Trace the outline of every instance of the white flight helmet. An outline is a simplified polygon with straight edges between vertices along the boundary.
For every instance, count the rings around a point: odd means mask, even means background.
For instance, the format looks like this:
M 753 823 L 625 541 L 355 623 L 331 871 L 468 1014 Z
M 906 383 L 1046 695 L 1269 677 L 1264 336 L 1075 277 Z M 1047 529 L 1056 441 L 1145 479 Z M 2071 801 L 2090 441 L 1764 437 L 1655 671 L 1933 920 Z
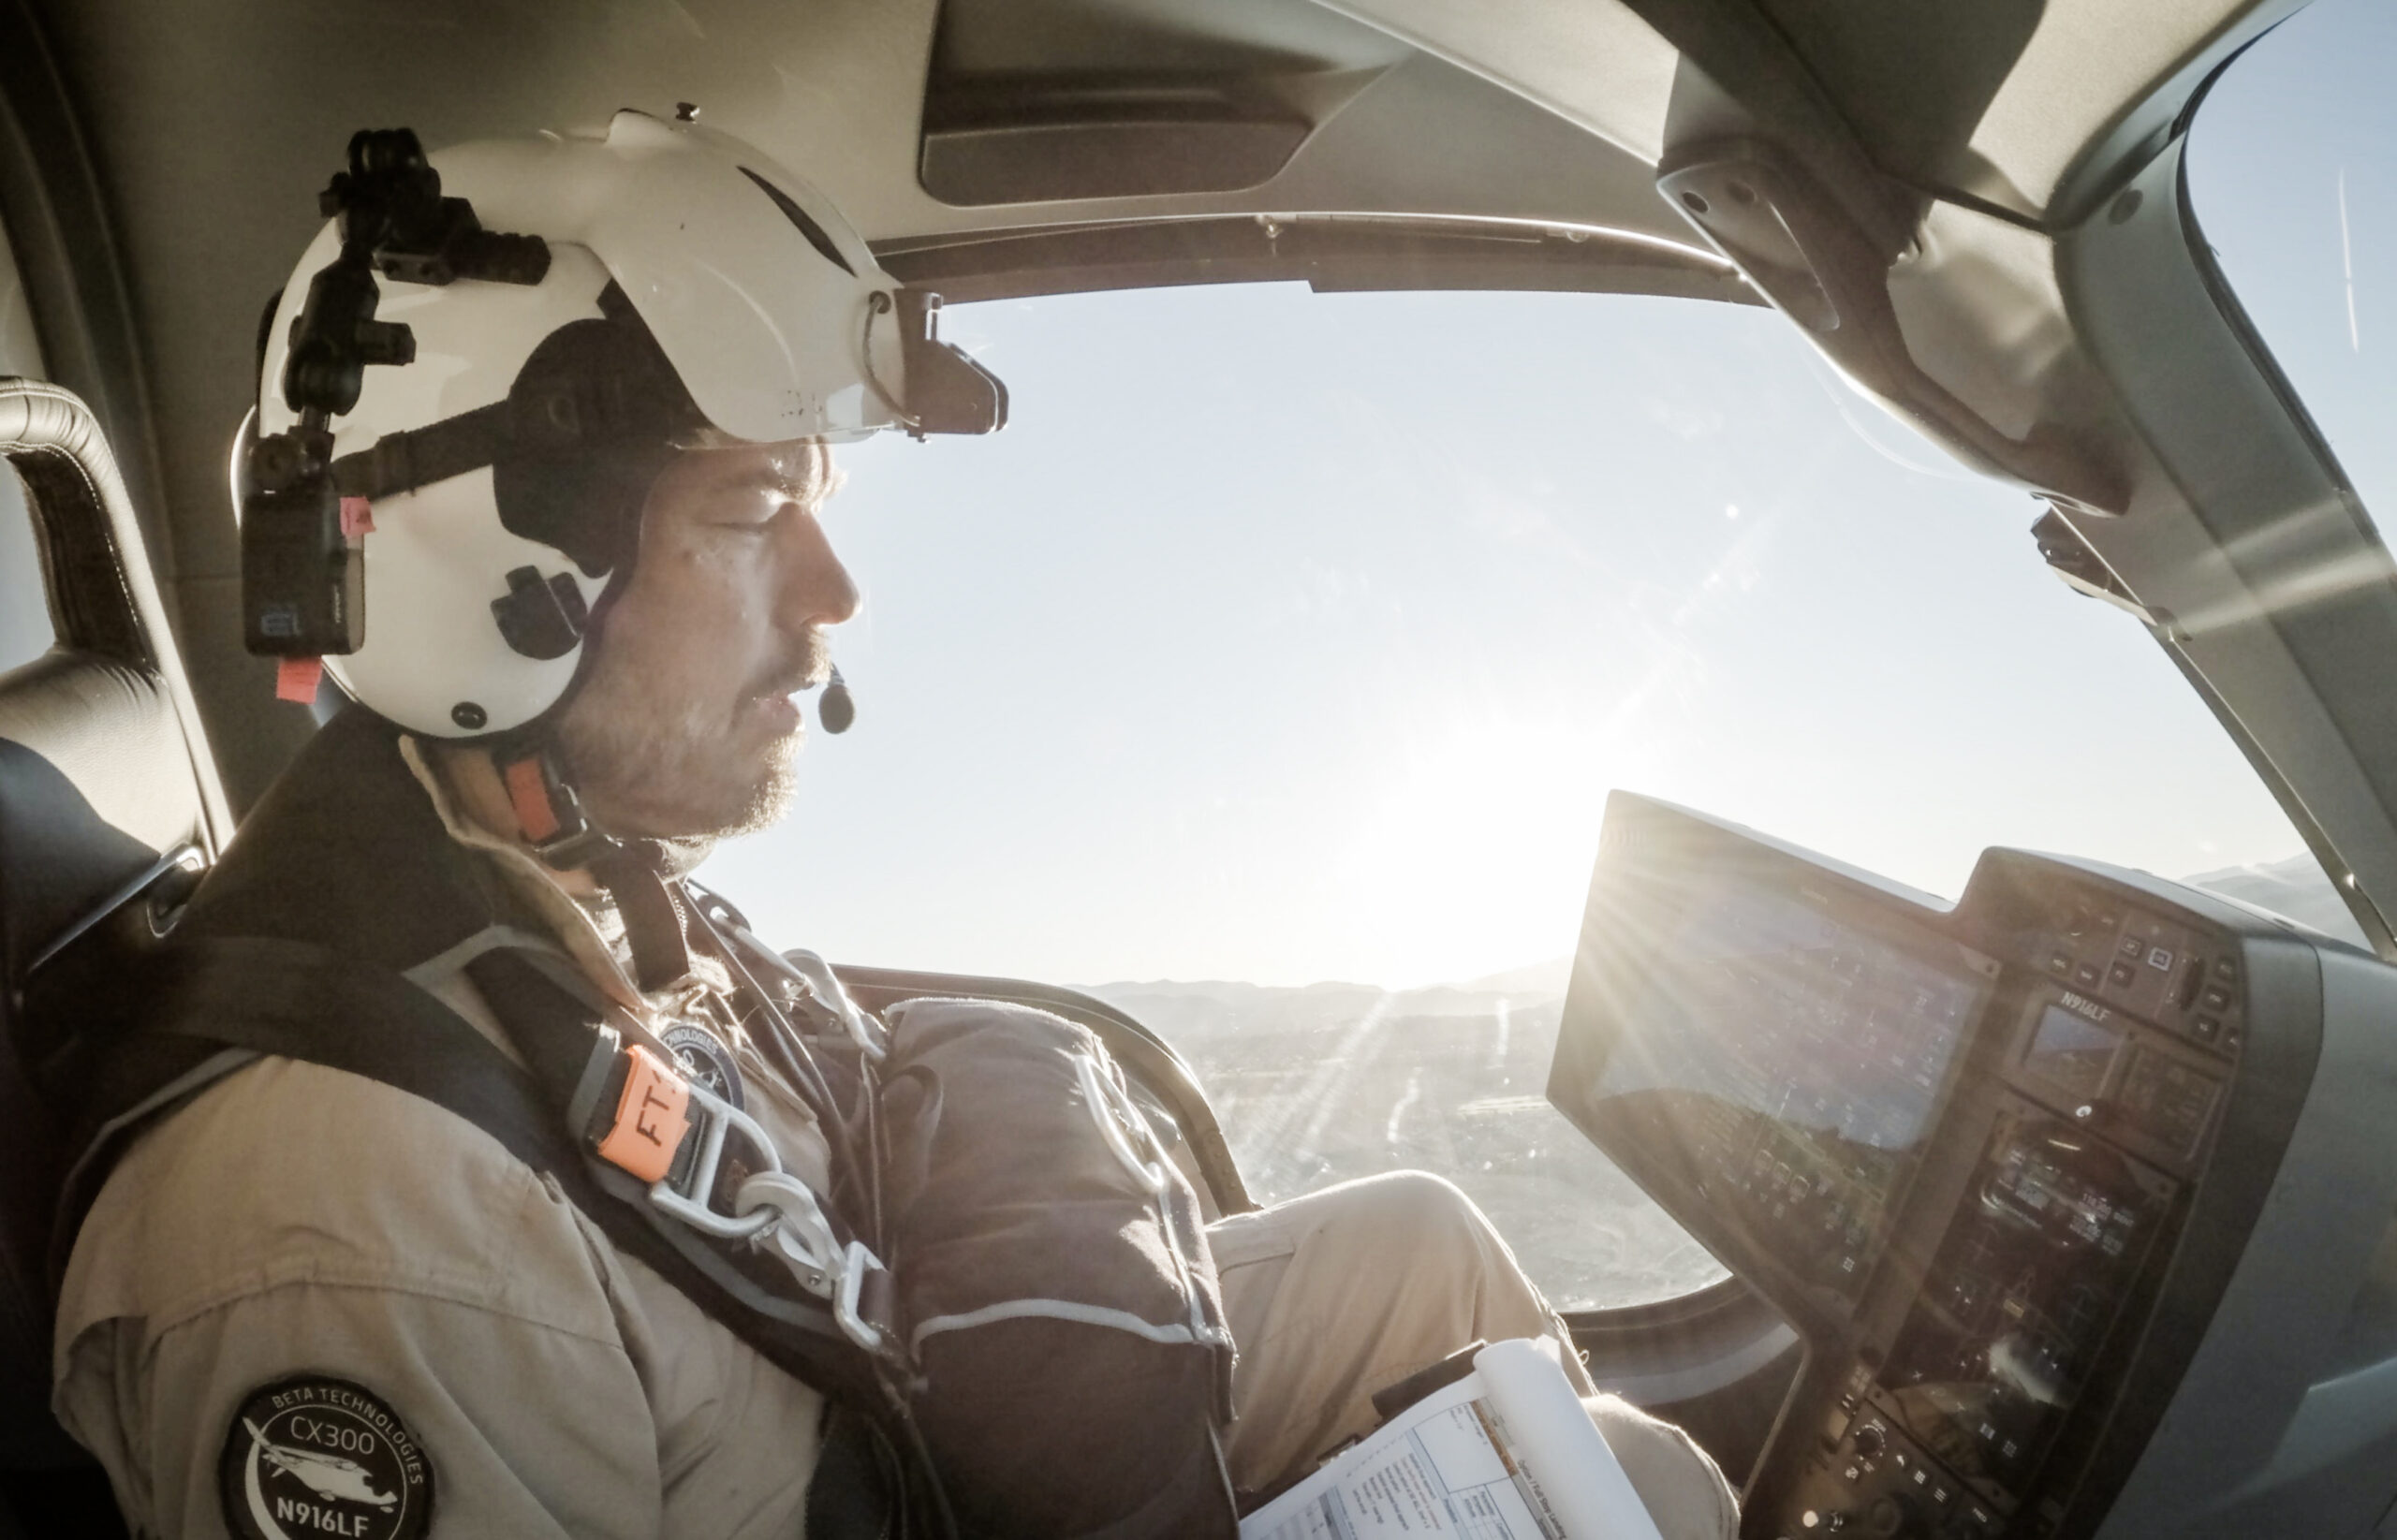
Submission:
M 373 711 L 418 734 L 456 740 L 508 732 L 537 723 L 570 695 L 583 664 L 589 617 L 631 565 L 643 495 L 678 444 L 850 440 L 885 429 L 988 432 L 1005 419 L 1004 389 L 933 333 L 934 300 L 902 292 L 829 199 L 748 145 L 693 123 L 620 111 L 604 136 L 467 143 L 430 155 L 432 195 L 493 261 L 452 263 L 424 248 L 376 247 L 369 278 L 362 213 L 351 223 L 350 313 L 339 314 L 345 218 L 334 218 L 309 247 L 269 321 L 255 427 L 246 426 L 235 473 L 244 528 L 245 626 L 252 650 L 291 657 L 321 651 L 342 689 Z M 329 510 L 337 489 L 346 537 L 319 535 L 318 571 L 347 571 L 348 614 L 330 645 L 278 606 L 280 587 L 317 581 L 274 555 L 272 536 L 304 518 L 257 493 L 262 468 L 277 466 L 286 504 Z M 330 347 L 349 383 L 327 394 L 305 371 Z M 330 213 L 360 182 L 361 137 L 325 201 Z

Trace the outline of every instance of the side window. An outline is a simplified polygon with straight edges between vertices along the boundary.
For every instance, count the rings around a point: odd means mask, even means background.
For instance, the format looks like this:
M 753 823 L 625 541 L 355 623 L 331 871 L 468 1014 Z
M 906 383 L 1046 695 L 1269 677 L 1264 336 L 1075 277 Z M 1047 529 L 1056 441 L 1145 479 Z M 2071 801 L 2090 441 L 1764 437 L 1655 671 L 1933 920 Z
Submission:
M 1545 1100 L 1545 1086 L 1560 1027 L 1568 966 L 1565 959 L 1463 983 L 1408 991 L 1334 983 L 1290 989 L 1225 984 L 1118 984 L 1097 991 L 1158 1031 L 1188 1058 L 1215 1107 L 1252 1197 L 1267 1204 L 1393 1169 L 1421 1168 L 1453 1181 L 1484 1210 L 1553 1306 L 1572 1311 L 1635 1305 L 1682 1295 L 1722 1279 L 1726 1269 Z
M 0 472 L 0 672 L 14 668 L 39 655 L 52 644 L 53 636 L 32 525 L 32 513 L 22 484 L 13 471 Z M 44 372 L 27 297 L 12 253 L 0 231 L 0 375 L 43 376 Z

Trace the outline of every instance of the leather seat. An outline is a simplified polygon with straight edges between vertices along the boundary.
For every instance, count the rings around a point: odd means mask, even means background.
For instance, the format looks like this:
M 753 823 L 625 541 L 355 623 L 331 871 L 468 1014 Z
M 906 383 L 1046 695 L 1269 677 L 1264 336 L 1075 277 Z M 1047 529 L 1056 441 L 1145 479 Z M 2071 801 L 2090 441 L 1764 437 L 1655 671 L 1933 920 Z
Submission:
M 0 376 L 0 448 L 24 489 L 56 641 L 45 655 L 0 676 L 0 1533 L 123 1534 L 103 1478 L 50 1415 L 51 1223 L 62 1152 L 54 1099 L 77 1029 L 71 1004 L 29 1011 L 26 1002 L 73 999 L 59 984 L 156 935 L 233 827 L 123 484 L 92 413 L 67 390 L 44 383 Z

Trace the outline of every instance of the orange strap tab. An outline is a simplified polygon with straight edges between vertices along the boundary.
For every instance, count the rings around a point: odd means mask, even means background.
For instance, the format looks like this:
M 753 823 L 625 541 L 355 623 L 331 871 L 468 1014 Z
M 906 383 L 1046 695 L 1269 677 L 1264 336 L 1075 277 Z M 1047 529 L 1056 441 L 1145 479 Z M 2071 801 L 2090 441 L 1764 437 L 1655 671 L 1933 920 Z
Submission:
M 678 1074 L 646 1047 L 636 1044 L 627 1049 L 629 1070 L 611 1127 L 597 1144 L 597 1154 L 646 1183 L 664 1179 L 689 1124 L 689 1088 Z
M 523 838 L 537 844 L 555 837 L 561 826 L 548 791 L 540 759 L 536 756 L 508 762 L 502 770 L 506 786 Z
M 277 662 L 276 698 L 281 701 L 308 705 L 313 704 L 318 692 L 323 667 L 321 657 L 282 657 Z

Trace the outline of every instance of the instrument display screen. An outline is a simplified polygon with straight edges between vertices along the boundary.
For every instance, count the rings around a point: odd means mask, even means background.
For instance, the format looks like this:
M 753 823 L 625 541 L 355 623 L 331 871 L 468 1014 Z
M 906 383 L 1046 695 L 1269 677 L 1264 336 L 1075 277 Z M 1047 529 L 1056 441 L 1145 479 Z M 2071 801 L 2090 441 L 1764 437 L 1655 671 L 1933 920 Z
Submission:
M 1883 1243 L 1961 1049 L 1993 989 L 1995 963 L 1842 886 L 1785 866 L 1774 872 L 1702 870 L 1684 880 L 1625 883 L 1612 889 L 1619 925 L 1592 914 L 1591 932 L 1608 931 L 1589 990 L 1578 984 L 1564 1032 L 1592 1032 L 1604 1045 L 1602 1061 L 1582 1087 L 1552 1086 L 1551 1093 L 1611 1151 L 1625 1150 L 1702 1205 L 1714 1243 L 1772 1262 L 1807 1286 L 1853 1303 Z
M 2096 1097 L 2125 1034 L 2121 1028 L 2097 1022 L 2060 1003 L 2046 1006 L 2024 1057 L 2024 1066 L 2060 1088 L 2082 1097 Z

